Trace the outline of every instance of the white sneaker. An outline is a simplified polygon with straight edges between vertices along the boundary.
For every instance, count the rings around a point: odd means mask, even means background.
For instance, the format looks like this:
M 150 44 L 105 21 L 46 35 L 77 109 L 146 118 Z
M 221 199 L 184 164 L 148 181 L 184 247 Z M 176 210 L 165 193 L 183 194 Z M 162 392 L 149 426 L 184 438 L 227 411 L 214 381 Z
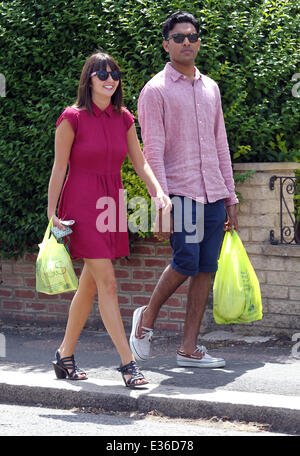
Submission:
M 226 363 L 224 359 L 220 358 L 215 358 L 208 355 L 206 347 L 202 346 L 197 346 L 193 353 L 189 355 L 177 349 L 177 366 L 187 367 L 208 368 L 213 368 L 224 367 Z
M 142 306 L 134 311 L 132 325 L 132 329 L 129 341 L 131 350 L 135 357 L 136 361 L 147 361 L 150 357 L 150 352 L 153 330 L 149 328 L 142 327 L 142 335 L 139 339 L 137 336 L 137 329 L 144 310 L 147 306 Z

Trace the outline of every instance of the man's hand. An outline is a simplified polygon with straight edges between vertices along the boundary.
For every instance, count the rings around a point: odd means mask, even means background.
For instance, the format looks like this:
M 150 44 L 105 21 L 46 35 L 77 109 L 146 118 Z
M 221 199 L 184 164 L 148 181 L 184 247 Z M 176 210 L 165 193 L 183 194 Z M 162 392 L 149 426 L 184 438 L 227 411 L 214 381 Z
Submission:
M 224 225 L 224 229 L 225 231 L 229 231 L 232 233 L 233 230 L 238 230 L 237 208 L 237 206 L 235 203 L 234 205 L 228 206 L 226 208 L 227 216 L 227 220 Z

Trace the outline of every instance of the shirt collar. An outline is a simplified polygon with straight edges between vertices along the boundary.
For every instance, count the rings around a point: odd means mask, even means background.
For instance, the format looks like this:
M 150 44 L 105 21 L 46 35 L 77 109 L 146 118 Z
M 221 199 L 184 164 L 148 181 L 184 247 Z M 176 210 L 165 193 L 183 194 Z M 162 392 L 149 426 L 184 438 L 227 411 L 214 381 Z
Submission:
M 100 117 L 101 115 L 105 114 L 110 117 L 111 117 L 113 112 L 113 107 L 111 102 L 108 107 L 104 110 L 101 110 L 92 100 L 92 107 L 93 113 L 96 117 Z
M 166 74 L 171 77 L 171 79 L 175 82 L 181 78 L 183 79 L 187 78 L 184 75 L 175 69 L 173 67 L 170 62 L 168 62 L 165 67 Z M 202 76 L 200 72 L 197 67 L 194 67 L 195 71 L 195 80 L 202 79 Z

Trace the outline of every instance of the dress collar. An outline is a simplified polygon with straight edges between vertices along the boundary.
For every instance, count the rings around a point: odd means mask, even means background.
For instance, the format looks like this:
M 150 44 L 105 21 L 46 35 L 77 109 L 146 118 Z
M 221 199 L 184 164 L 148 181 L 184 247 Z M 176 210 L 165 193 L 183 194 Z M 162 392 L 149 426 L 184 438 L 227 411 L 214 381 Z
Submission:
M 181 78 L 183 79 L 187 77 L 175 69 L 173 67 L 170 62 L 168 62 L 165 67 L 165 72 L 166 70 L 167 75 L 169 75 L 174 82 Z M 195 79 L 202 79 L 202 76 L 200 72 L 197 67 L 194 67 L 195 71 Z
M 99 117 L 104 114 L 108 115 L 110 118 L 113 112 L 113 107 L 111 102 L 108 107 L 104 110 L 101 110 L 92 100 L 92 106 L 93 114 L 97 117 Z

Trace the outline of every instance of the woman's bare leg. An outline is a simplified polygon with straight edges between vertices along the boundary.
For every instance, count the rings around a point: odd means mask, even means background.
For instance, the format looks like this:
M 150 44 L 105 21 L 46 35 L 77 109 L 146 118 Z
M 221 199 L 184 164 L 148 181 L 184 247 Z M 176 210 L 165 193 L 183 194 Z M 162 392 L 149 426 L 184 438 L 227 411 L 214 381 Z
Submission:
M 118 303 L 117 286 L 115 275 L 112 263 L 110 259 L 85 259 L 85 263 L 94 279 L 96 283 L 98 291 L 98 295 L 99 309 L 101 317 L 106 329 L 110 336 L 120 356 L 122 364 L 123 365 L 127 364 L 133 360 L 135 360 L 128 343 L 123 324 Z
M 90 313 L 92 309 L 97 289 L 95 281 L 88 269 L 86 265 L 84 265 L 79 281 L 79 285 L 71 303 L 65 335 L 63 340 L 59 348 L 60 357 L 67 357 L 73 355 L 77 341 Z

